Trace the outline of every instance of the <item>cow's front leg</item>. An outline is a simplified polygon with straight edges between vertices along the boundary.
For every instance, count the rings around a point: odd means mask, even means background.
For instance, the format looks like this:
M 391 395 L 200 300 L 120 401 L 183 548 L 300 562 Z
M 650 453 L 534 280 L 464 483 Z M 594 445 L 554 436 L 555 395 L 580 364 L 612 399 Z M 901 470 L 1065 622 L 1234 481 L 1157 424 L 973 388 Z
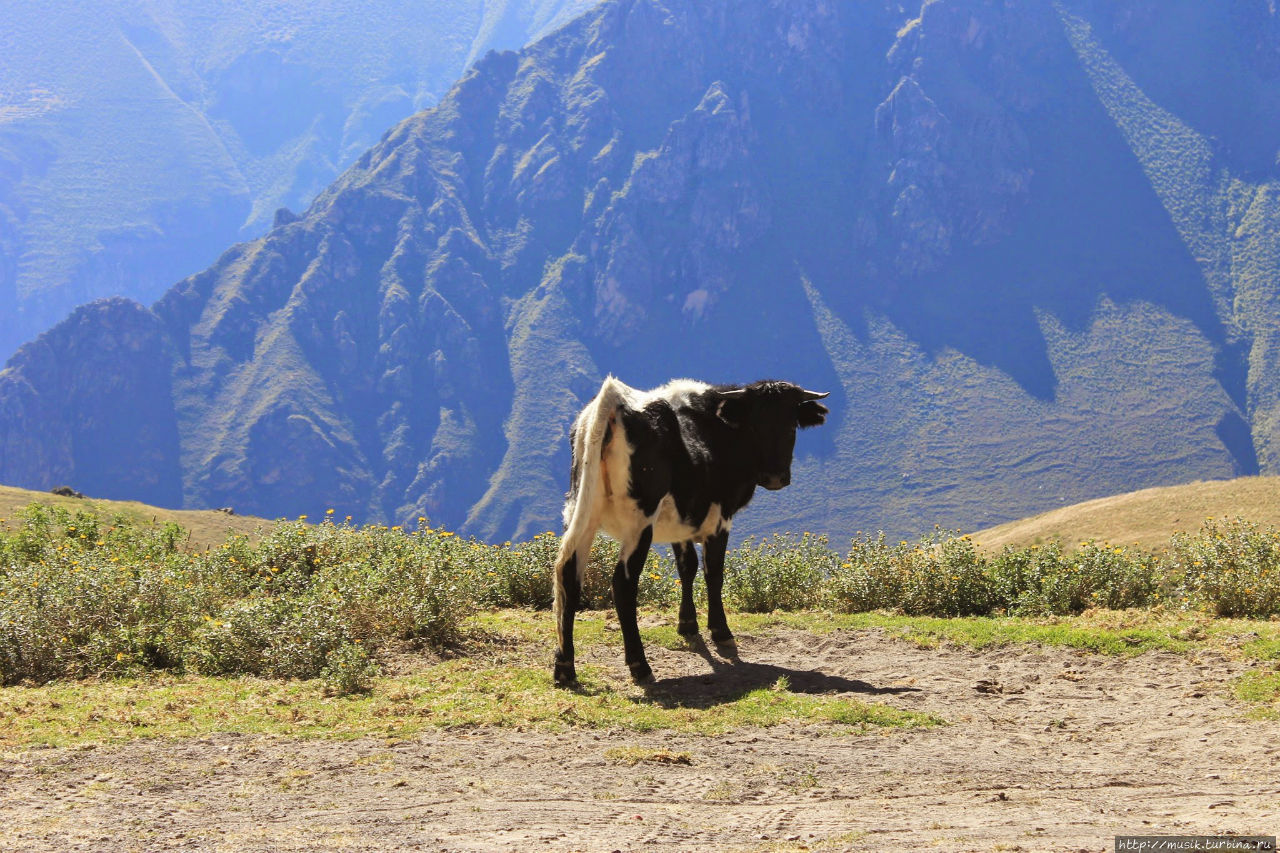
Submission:
M 703 545 L 708 604 L 708 626 L 713 641 L 720 645 L 734 644 L 734 638 L 727 624 L 722 601 L 722 592 L 728 535 L 726 530 L 707 539 Z
M 698 557 L 696 547 L 692 541 L 683 543 L 673 543 L 672 547 L 681 583 L 681 600 L 678 621 L 678 633 L 687 638 L 696 637 L 699 632 L 693 596 L 693 588 L 698 566 Z
M 576 672 L 574 661 L 573 631 L 575 616 L 580 604 L 581 583 L 578 554 L 573 552 L 565 562 L 557 566 L 555 573 L 554 617 L 556 621 L 558 640 L 553 674 L 555 684 L 565 686 L 575 684 Z
M 640 683 L 652 681 L 652 671 L 645 657 L 637 622 L 637 600 L 639 579 L 652 541 L 652 527 L 645 527 L 630 551 L 624 541 L 621 557 L 617 565 L 612 582 L 614 601 L 624 644 L 625 659 L 634 682 Z

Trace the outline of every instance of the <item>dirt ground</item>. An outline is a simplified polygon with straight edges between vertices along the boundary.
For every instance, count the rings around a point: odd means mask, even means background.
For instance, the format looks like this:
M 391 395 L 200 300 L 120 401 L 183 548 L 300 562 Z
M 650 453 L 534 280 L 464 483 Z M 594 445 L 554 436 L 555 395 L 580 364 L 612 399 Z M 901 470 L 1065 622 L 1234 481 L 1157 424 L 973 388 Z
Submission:
M 950 726 L 838 735 L 814 725 L 749 730 L 714 737 L 587 731 L 553 734 L 500 729 L 436 732 L 406 742 L 334 742 L 228 735 L 185 741 L 145 741 L 93 749 L 37 749 L 5 757 L 0 769 L 0 848 L 6 851 L 613 850 L 942 850 L 1111 851 L 1115 834 L 1276 834 L 1280 829 L 1280 723 L 1246 719 L 1226 687 L 1241 666 L 1216 656 L 1188 658 L 1158 652 L 1124 660 L 1057 649 L 923 649 L 874 629 L 822 635 L 786 630 L 756 637 L 739 635 L 739 660 L 654 647 L 648 650 L 664 696 L 722 695 L 788 675 L 792 690 L 836 691 L 942 716 Z M 605 754 L 618 746 L 689 753 L 689 763 L 620 765 Z M 622 671 L 620 648 L 599 660 Z

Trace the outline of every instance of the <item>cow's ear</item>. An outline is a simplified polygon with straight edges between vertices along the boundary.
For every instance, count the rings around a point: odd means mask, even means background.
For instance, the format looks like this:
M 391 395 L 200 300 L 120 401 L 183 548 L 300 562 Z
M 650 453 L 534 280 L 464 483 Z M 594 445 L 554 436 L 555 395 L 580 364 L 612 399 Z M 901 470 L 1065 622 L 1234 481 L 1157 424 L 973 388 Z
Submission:
M 731 427 L 736 428 L 740 427 L 748 419 L 750 404 L 745 395 L 740 392 L 722 395 L 716 406 L 716 416 L 723 422 Z
M 810 400 L 797 405 L 797 425 L 801 428 L 815 427 L 824 424 L 826 416 L 829 412 L 828 408 L 814 400 Z

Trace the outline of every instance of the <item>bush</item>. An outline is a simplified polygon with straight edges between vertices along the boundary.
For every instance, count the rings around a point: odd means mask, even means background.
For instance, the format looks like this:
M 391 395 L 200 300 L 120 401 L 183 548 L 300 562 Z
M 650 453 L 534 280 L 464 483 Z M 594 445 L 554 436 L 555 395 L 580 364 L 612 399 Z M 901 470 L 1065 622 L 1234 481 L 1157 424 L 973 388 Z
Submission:
M 725 567 L 724 596 L 727 605 L 748 612 L 771 612 L 777 610 L 799 610 L 818 606 L 824 598 L 824 581 L 839 561 L 836 553 L 829 549 L 827 537 L 805 533 L 799 539 L 790 535 L 778 534 L 759 541 L 750 538 L 739 548 L 728 554 Z
M 342 696 L 369 692 L 378 673 L 378 667 L 369 657 L 362 645 L 358 642 L 343 644 L 329 653 L 320 674 L 330 694 Z
M 5 542 L 0 563 L 0 683 L 10 683 L 25 678 L 42 681 L 54 678 L 126 673 L 153 668 L 171 668 L 180 663 L 185 648 L 199 624 L 199 614 L 213 610 L 237 591 L 227 592 L 217 566 L 192 567 L 176 549 L 182 532 L 174 526 L 141 530 L 120 519 L 109 521 L 36 505 L 25 511 L 19 531 L 0 539 Z
M 208 616 L 189 648 L 185 662 L 190 670 L 207 675 L 226 675 L 242 673 L 281 678 L 312 678 L 320 673 L 331 652 L 350 642 L 349 627 L 334 608 L 324 602 L 297 598 L 262 597 L 236 602 L 221 611 L 217 617 Z
M 1007 548 L 992 561 L 989 569 L 997 602 L 1011 615 L 1055 615 L 1076 614 L 1093 607 L 1116 609 L 1150 606 L 1161 601 L 1165 570 L 1155 556 L 1095 542 L 1084 542 L 1075 553 L 1065 554 L 1058 545 L 1038 546 L 1020 550 Z
M 1173 537 L 1172 548 L 1175 574 L 1181 578 L 1179 593 L 1187 604 L 1200 607 L 1221 616 L 1268 616 L 1280 614 L 1280 533 L 1273 529 L 1261 530 L 1251 523 L 1237 519 L 1225 522 L 1207 521 L 1199 536 L 1193 537 L 1182 534 Z
M 549 608 L 558 536 L 544 532 L 523 543 L 490 546 L 421 524 L 412 531 L 381 525 L 279 523 L 257 543 L 238 535 L 203 553 L 185 553 L 186 534 L 177 526 L 139 527 L 125 520 L 34 505 L 23 512 L 17 530 L 0 533 L 0 684 L 169 669 L 215 674 L 247 673 L 280 678 L 323 678 L 334 693 L 356 692 L 369 682 L 379 649 L 396 639 L 442 646 L 461 639 L 467 618 L 479 607 Z M 856 537 L 842 559 L 821 535 L 778 535 L 746 542 L 727 556 L 725 602 L 737 610 L 761 612 L 829 606 L 846 612 L 886 609 L 913 615 L 947 616 L 1007 614 L 1041 616 L 1159 605 L 1201 608 L 1226 617 L 1280 615 L 1280 534 L 1238 521 L 1207 524 L 1197 536 L 1175 536 L 1168 557 L 1089 542 L 1069 554 L 1057 545 L 1007 550 L 985 559 L 968 537 L 937 530 L 914 543 L 886 541 L 884 535 Z M 682 592 L 668 549 L 651 549 L 639 580 L 640 603 L 673 611 Z M 602 537 L 594 542 L 584 572 L 583 607 L 610 608 L 619 545 Z M 705 613 L 705 584 L 695 590 Z
M 854 538 L 846 558 L 831 571 L 828 592 L 832 606 L 847 613 L 881 609 L 898 610 L 909 615 L 955 616 L 984 614 L 992 609 L 992 584 L 985 572 L 986 566 L 969 537 L 936 531 L 912 544 L 905 541 L 890 545 L 883 534 Z
M 552 533 L 536 534 L 530 541 L 513 546 L 508 542 L 491 550 L 489 564 L 477 578 L 478 600 L 488 607 L 521 607 L 535 609 L 550 609 L 554 595 L 552 571 L 559 541 Z
M 132 673 L 150 669 L 189 670 L 209 674 L 249 673 L 276 677 L 317 678 L 335 650 L 362 641 L 367 655 L 392 639 L 415 639 L 439 646 L 460 638 L 463 623 L 477 607 L 472 579 L 490 549 L 426 527 L 412 534 L 383 526 L 279 524 L 256 545 L 240 536 L 202 554 L 183 553 L 178 548 L 186 539 L 178 527 L 139 528 L 120 518 L 110 522 L 35 505 L 25 513 L 20 530 L 0 536 L 0 682 Z
M 322 525 L 319 531 L 322 568 L 312 580 L 317 592 L 333 599 L 352 636 L 376 647 L 389 639 L 417 639 L 438 647 L 459 640 L 464 622 L 477 609 L 476 577 L 486 566 L 486 546 L 460 539 L 450 532 L 424 527 L 409 535 L 396 528 L 373 526 L 358 529 Z

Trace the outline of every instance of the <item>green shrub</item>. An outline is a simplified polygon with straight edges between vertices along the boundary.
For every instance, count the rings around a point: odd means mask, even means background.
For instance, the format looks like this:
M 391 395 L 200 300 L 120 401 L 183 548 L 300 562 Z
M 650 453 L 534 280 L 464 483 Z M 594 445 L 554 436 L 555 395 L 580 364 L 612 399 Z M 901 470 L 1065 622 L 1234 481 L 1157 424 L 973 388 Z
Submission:
M 282 678 L 315 678 L 323 668 L 330 653 L 349 641 L 348 628 L 335 608 L 324 602 L 295 597 L 263 597 L 237 602 L 205 620 L 189 649 L 186 662 L 190 669 L 205 675 L 225 675 L 243 673 Z
M 1217 522 L 1209 519 L 1198 536 L 1176 535 L 1172 543 L 1172 555 L 1176 574 L 1181 578 L 1180 593 L 1189 605 L 1197 606 L 1221 616 L 1268 616 L 1280 614 L 1280 533 L 1273 529 L 1262 530 L 1244 520 Z
M 459 639 L 464 621 L 476 608 L 473 578 L 491 549 L 427 527 L 412 534 L 382 526 L 280 524 L 256 545 L 240 535 L 202 554 L 180 552 L 185 537 L 177 527 L 139 528 L 121 520 L 110 522 L 38 506 L 29 509 L 17 531 L 0 536 L 0 683 L 164 669 L 186 669 L 213 674 L 249 673 L 278 677 L 317 678 L 334 649 L 361 640 L 369 654 L 391 639 L 415 639 L 438 645 Z
M 484 566 L 476 572 L 476 598 L 481 604 L 491 607 L 523 607 L 535 609 L 549 609 L 554 598 L 552 571 L 561 540 L 553 532 L 538 533 L 529 541 L 513 545 L 509 541 L 500 546 L 475 545 L 483 551 Z M 600 535 L 593 543 L 587 564 L 584 568 L 581 606 L 585 609 L 606 609 L 612 607 L 612 581 L 621 548 L 616 541 Z M 640 603 L 665 608 L 679 601 L 680 591 L 673 563 L 664 557 L 665 545 L 650 549 L 639 583 Z
M 203 612 L 218 608 L 229 596 L 221 579 L 211 583 L 202 575 L 217 574 L 216 567 L 193 568 L 176 549 L 181 531 L 174 527 L 141 530 L 122 521 L 102 522 L 84 514 L 70 515 L 66 510 L 35 506 L 26 511 L 21 528 L 7 539 L 0 571 L 0 676 L 6 684 L 24 678 L 43 681 L 53 678 L 125 673 L 148 668 L 169 668 L 178 664 Z
M 332 695 L 343 696 L 369 692 L 373 686 L 373 680 L 378 674 L 379 668 L 369 657 L 363 646 L 358 641 L 339 646 L 328 654 L 320 675 L 326 686 L 326 690 Z
M 516 607 L 536 609 L 550 609 L 554 595 L 552 572 L 558 541 L 552 534 L 537 534 L 532 540 L 512 546 L 510 542 L 492 549 L 489 554 L 489 564 L 477 578 L 479 602 L 490 607 Z
M 750 539 L 728 554 L 725 567 L 724 598 L 729 606 L 747 612 L 771 612 L 777 610 L 800 610 L 817 606 L 823 601 L 824 581 L 838 563 L 838 555 L 830 549 L 826 537 L 805 533 L 800 538 L 780 533 L 758 541 Z
M 552 598 L 551 572 L 560 538 L 545 532 L 524 543 L 490 546 L 421 524 L 411 531 L 381 525 L 279 523 L 256 542 L 240 535 L 202 553 L 186 553 L 187 534 L 174 525 L 151 527 L 36 505 L 24 510 L 16 530 L 0 532 L 0 684 L 170 669 L 215 674 L 247 673 L 280 678 L 323 678 L 334 693 L 357 692 L 375 670 L 376 653 L 390 641 L 415 641 L 443 647 L 462 638 L 466 621 L 478 607 L 549 608 Z M 1280 615 L 1280 534 L 1238 521 L 1207 524 L 1200 534 L 1176 536 L 1167 557 L 1090 542 L 1069 553 L 1057 545 L 1005 550 L 990 560 L 981 556 L 969 538 L 938 530 L 914 543 L 859 535 L 842 559 L 821 535 L 780 535 L 746 542 L 727 556 L 725 602 L 737 610 L 763 612 L 828 606 L 842 611 L 891 610 L 913 615 L 952 616 L 1000 613 L 1040 616 L 1162 605 L 1204 609 L 1224 617 Z M 674 611 L 682 590 L 668 548 L 650 550 L 638 581 L 641 604 Z M 619 544 L 601 536 L 594 542 L 584 572 L 583 607 L 611 608 L 612 584 Z M 694 590 L 705 613 L 705 583 Z
M 486 570 L 485 546 L 458 538 L 450 532 L 425 528 L 408 535 L 395 528 L 373 526 L 357 529 L 322 525 L 319 534 L 322 565 L 312 580 L 317 591 L 333 599 L 352 637 L 376 646 L 389 639 L 417 639 L 438 646 L 460 639 L 463 622 L 476 610 L 476 575 Z
M 1113 609 L 1150 606 L 1168 599 L 1168 588 L 1162 597 L 1161 589 L 1166 586 L 1164 567 L 1155 556 L 1108 545 L 1085 541 L 1074 553 L 1066 554 L 1055 544 L 1018 550 L 1007 548 L 991 562 L 989 569 L 996 600 L 1008 613 L 1018 615 L 1058 615 L 1075 614 L 1094 607 Z
M 681 582 L 673 558 L 669 556 L 667 545 L 651 549 L 639 580 L 638 598 L 639 604 L 673 612 L 678 606 L 682 596 Z M 695 599 L 701 602 L 700 606 L 705 613 L 705 585 L 700 581 L 695 581 Z M 703 578 L 701 571 L 697 577 Z
M 937 531 L 913 543 L 902 541 L 891 545 L 883 535 L 855 537 L 846 556 L 832 571 L 828 586 L 829 599 L 834 608 L 848 612 L 858 612 L 880 609 L 895 610 L 911 615 L 952 616 L 986 614 L 992 607 L 991 582 L 985 572 L 985 566 L 970 538 Z

